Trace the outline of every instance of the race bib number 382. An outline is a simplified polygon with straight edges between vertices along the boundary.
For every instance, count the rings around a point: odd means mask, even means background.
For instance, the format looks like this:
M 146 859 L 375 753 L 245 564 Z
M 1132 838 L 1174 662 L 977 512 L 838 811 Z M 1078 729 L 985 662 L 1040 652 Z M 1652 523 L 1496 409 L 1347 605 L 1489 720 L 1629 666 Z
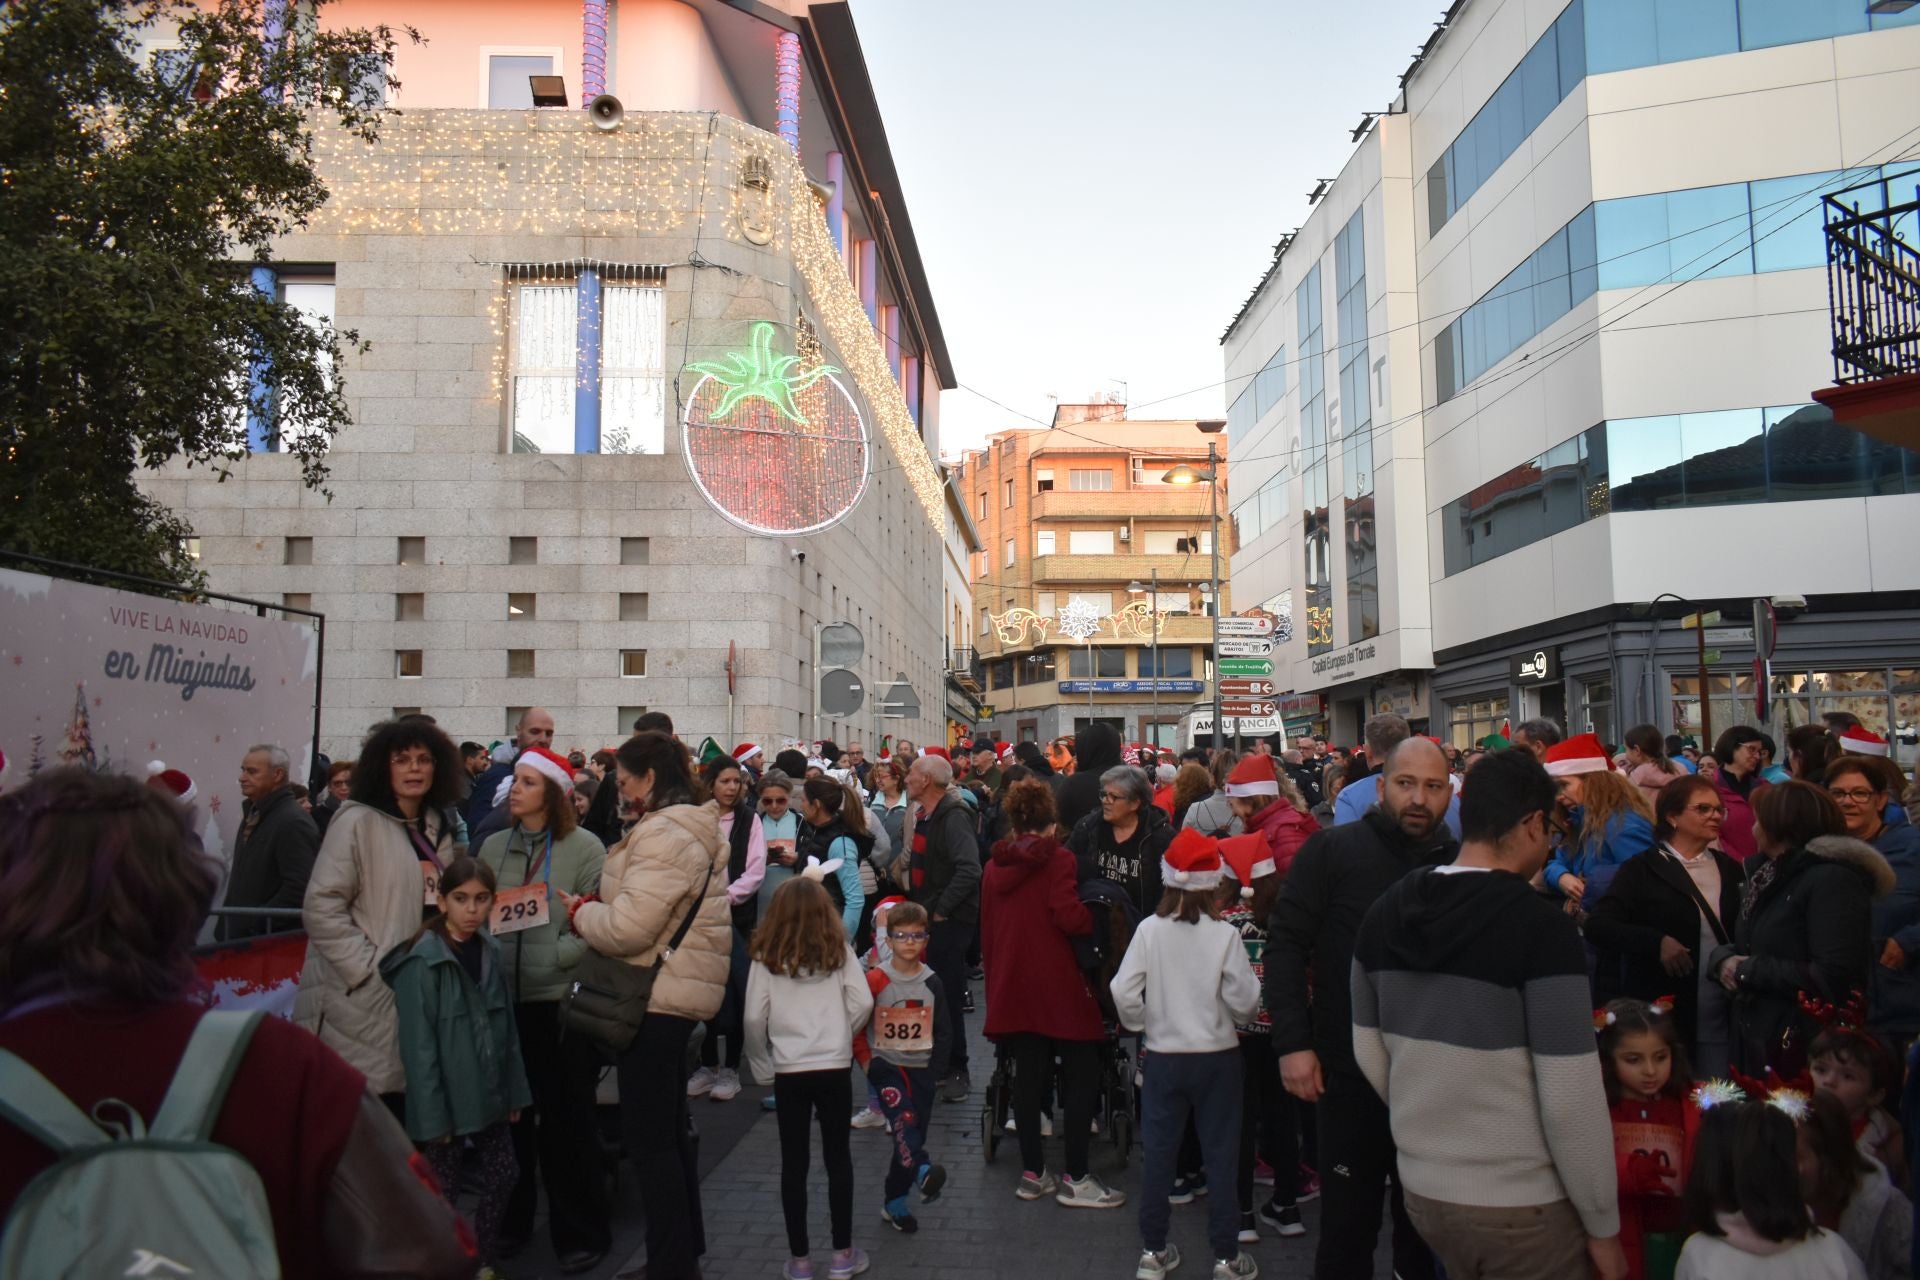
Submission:
M 519 887 L 500 891 L 495 900 L 491 916 L 491 931 L 498 936 L 546 925 L 550 918 L 550 903 L 547 885 L 543 882 L 535 882 Z
M 931 1046 L 932 1033 L 932 1007 L 924 1005 L 916 1006 L 878 1006 L 875 1015 L 878 1038 L 881 1043 L 912 1049 Z

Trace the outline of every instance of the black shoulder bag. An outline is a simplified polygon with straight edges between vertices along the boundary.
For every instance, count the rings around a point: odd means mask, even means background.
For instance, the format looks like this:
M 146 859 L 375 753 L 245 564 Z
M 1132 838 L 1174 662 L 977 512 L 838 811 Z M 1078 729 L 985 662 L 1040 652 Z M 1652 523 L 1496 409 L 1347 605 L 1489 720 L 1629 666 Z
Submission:
M 633 1041 L 648 1010 L 654 984 L 667 959 L 680 947 L 704 904 L 712 875 L 711 861 L 691 910 L 651 965 L 641 966 L 588 949 L 576 965 L 576 976 L 560 1003 L 559 1020 L 563 1033 L 580 1034 L 614 1055 L 624 1052 Z

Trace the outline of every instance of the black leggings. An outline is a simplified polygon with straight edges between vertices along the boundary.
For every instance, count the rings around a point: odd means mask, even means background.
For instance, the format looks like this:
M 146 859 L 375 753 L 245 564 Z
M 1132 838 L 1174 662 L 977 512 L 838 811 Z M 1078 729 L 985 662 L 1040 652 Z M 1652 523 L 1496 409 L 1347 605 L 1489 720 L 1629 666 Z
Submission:
M 1015 1033 L 1002 1038 L 1014 1065 L 1013 1111 L 1024 1169 L 1037 1173 L 1044 1169 L 1043 1141 L 1040 1129 L 1040 1114 L 1054 1076 L 1054 1057 L 1060 1059 L 1060 1087 L 1066 1148 L 1065 1173 L 1075 1181 L 1088 1174 L 1091 1123 L 1097 1106 L 1101 1067 L 1099 1042 L 1057 1040 L 1034 1033 Z
M 645 1220 L 648 1280 L 698 1280 L 697 1260 L 706 1249 L 695 1152 L 690 1132 L 686 1091 L 688 1042 L 695 1023 L 687 1019 L 651 1012 L 644 1017 L 636 1037 L 617 1060 L 622 1128 L 627 1154 L 635 1165 Z
M 1237 1187 L 1241 1213 L 1253 1212 L 1255 1156 L 1264 1157 L 1274 1172 L 1273 1200 L 1284 1207 L 1296 1204 L 1299 1160 L 1299 1142 L 1292 1097 L 1285 1092 L 1280 1079 L 1277 1056 L 1270 1039 L 1265 1034 L 1240 1037 L 1240 1048 L 1244 1066 L 1242 1114 Z
M 774 1089 L 781 1154 L 781 1197 L 791 1257 L 807 1257 L 810 1251 L 807 1228 L 810 1151 L 809 1125 L 817 1115 L 821 1132 L 823 1163 L 827 1173 L 832 1242 L 835 1251 L 852 1247 L 853 1171 L 850 1150 L 851 1093 L 849 1073 L 846 1069 L 776 1074 Z

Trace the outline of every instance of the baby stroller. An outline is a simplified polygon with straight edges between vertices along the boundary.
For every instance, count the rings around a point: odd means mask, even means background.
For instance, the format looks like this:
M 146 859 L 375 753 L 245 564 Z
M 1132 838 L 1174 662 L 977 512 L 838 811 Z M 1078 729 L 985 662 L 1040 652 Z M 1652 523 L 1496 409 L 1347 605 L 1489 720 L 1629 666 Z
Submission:
M 1090 936 L 1072 939 L 1081 970 L 1101 1010 L 1107 1034 L 1102 1054 L 1099 1091 L 1095 1114 L 1100 1133 L 1112 1142 L 1121 1165 L 1125 1166 L 1137 1131 L 1138 1110 L 1135 1059 L 1127 1044 L 1133 1037 L 1120 1026 L 1110 992 L 1110 982 L 1139 922 L 1139 910 L 1118 883 L 1093 878 L 1079 885 L 1079 894 L 1094 922 Z M 1011 1110 L 1014 1070 L 1010 1055 L 996 1049 L 996 1065 L 984 1092 L 981 1116 L 982 1157 L 989 1163 L 994 1161 Z

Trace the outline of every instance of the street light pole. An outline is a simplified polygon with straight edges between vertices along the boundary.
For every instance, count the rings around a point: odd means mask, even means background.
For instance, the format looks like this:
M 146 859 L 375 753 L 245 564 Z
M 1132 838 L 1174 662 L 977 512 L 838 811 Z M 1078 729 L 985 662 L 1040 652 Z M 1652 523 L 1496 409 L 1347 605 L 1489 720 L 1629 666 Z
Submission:
M 1151 632 L 1150 641 L 1153 674 L 1150 684 L 1151 704 L 1152 708 L 1151 729 L 1146 737 L 1155 750 L 1156 760 L 1158 749 L 1158 718 L 1157 695 L 1158 683 L 1162 673 L 1158 653 L 1157 566 L 1150 569 L 1150 593 L 1149 600 Z
M 1219 530 L 1218 493 L 1217 442 L 1209 438 L 1207 467 L 1209 476 L 1211 527 L 1211 580 L 1213 600 L 1212 615 L 1212 742 L 1215 751 L 1221 747 L 1221 703 L 1219 677 L 1219 622 L 1222 605 L 1219 570 L 1220 537 Z

